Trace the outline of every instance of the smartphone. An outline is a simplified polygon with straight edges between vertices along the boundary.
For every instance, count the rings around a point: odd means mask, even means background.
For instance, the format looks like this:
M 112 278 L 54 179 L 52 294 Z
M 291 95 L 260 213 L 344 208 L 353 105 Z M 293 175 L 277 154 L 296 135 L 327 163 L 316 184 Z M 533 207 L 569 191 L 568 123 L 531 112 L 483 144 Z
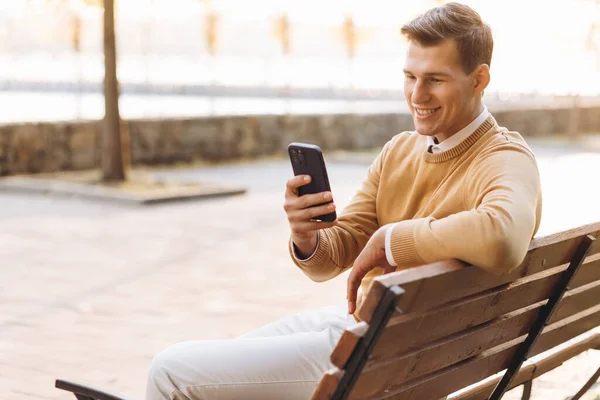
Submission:
M 300 175 L 310 175 L 312 178 L 310 183 L 298 188 L 298 194 L 301 196 L 307 194 L 312 194 L 331 191 L 329 181 L 322 151 L 318 146 L 310 144 L 300 143 L 291 143 L 288 147 L 288 151 L 293 170 L 295 176 Z M 332 222 L 336 220 L 337 216 L 335 211 L 313 218 L 319 221 Z M 316 205 L 317 206 L 332 203 L 332 200 Z

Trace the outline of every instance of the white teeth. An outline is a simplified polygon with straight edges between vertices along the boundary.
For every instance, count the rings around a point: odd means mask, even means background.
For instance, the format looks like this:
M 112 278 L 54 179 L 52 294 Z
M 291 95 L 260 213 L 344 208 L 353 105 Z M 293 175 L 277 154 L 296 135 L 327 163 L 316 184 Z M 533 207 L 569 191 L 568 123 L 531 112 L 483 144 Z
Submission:
M 415 109 L 418 114 L 421 115 L 427 115 L 431 114 L 436 111 L 437 111 L 438 108 L 434 108 L 436 109 Z

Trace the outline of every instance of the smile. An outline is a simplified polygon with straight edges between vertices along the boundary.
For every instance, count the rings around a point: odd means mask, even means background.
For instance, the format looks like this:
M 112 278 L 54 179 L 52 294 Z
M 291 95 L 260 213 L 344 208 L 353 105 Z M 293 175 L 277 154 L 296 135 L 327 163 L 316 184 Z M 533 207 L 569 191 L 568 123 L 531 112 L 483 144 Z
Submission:
M 430 116 L 441 108 L 442 107 L 438 107 L 436 108 L 431 108 L 427 109 L 423 108 L 414 108 L 415 112 L 417 117 L 423 119 L 421 118 L 426 118 Z

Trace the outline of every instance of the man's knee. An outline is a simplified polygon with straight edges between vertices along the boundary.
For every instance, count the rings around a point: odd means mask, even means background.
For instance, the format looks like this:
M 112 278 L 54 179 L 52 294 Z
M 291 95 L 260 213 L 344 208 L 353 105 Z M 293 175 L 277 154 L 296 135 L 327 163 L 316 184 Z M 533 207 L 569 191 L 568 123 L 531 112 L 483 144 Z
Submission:
M 178 362 L 180 362 L 178 355 L 178 349 L 179 345 L 173 345 L 163 350 L 154 356 L 148 370 L 147 385 L 146 400 L 170 399 L 177 386 L 174 377 Z
M 172 353 L 169 347 L 156 354 L 153 358 L 150 365 L 148 373 L 149 379 L 165 375 L 169 369 L 172 362 Z

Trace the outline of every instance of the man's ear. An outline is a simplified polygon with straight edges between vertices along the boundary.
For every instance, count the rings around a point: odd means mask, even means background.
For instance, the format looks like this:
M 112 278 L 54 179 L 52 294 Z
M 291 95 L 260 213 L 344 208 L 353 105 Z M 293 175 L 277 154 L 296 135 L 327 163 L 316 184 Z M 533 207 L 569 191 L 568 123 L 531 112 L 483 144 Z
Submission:
M 482 94 L 489 84 L 490 80 L 490 67 L 486 64 L 481 64 L 474 70 L 472 74 L 474 78 L 474 85 L 473 89 L 475 94 Z

